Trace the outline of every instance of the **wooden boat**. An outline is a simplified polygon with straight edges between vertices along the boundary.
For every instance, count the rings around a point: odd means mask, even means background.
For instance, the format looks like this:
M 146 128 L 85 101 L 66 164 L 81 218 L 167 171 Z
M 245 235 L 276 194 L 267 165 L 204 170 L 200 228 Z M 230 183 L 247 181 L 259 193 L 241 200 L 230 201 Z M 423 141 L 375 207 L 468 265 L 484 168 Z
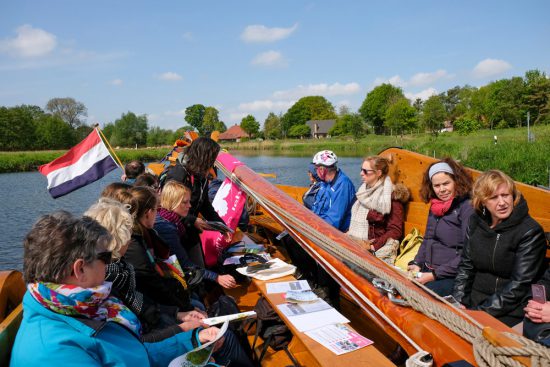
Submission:
M 257 205 L 251 217 L 252 232 L 248 234 L 253 238 L 276 244 L 275 235 L 285 229 L 342 285 L 341 310 L 352 322 L 352 326 L 375 342 L 377 348 L 387 355 L 399 344 L 410 355 L 422 350 L 430 353 L 437 367 L 460 359 L 475 365 L 479 363 L 474 355 L 474 345 L 484 343 L 483 335 L 491 334 L 493 329 L 504 332 L 512 331 L 485 313 L 473 311 L 460 312 L 440 301 L 404 275 L 363 250 L 347 236 L 327 224 L 302 206 L 300 202 L 306 188 L 280 185 L 276 187 L 247 167 L 243 165 L 224 173 L 240 186 Z M 408 186 L 413 197 L 406 210 L 406 232 L 415 227 L 424 230 L 428 207 L 419 200 L 418 194 L 422 173 L 434 159 L 396 148 L 390 148 L 380 153 L 391 161 L 390 174 L 394 182 L 400 182 Z M 22 312 L 20 303 L 25 289 L 21 274 L 17 272 L 1 272 L 0 277 L 0 364 L 5 365 L 9 359 L 9 350 L 21 319 Z M 529 203 L 532 216 L 543 225 L 546 232 L 550 232 L 550 192 L 520 184 L 519 188 Z M 406 307 L 391 300 L 371 283 L 373 274 L 377 277 L 387 277 L 413 307 Z M 259 294 L 246 288 L 232 293 L 244 309 L 252 308 Z M 409 294 L 416 294 L 421 301 L 436 309 L 436 315 L 426 316 L 417 309 L 424 307 L 409 299 Z M 490 340 L 500 339 L 500 345 L 522 345 L 497 333 Z M 460 327 L 450 326 L 446 318 L 458 320 Z M 524 365 L 530 365 L 527 357 L 515 357 Z M 475 331 L 460 332 L 464 326 Z M 472 170 L 473 176 L 480 173 Z M 481 330 L 487 326 L 494 328 Z M 277 361 L 270 365 L 278 365 Z
M 356 244 L 348 237 L 318 218 L 300 204 L 302 194 L 307 189 L 287 186 L 275 187 L 245 166 L 239 166 L 234 171 L 225 173 L 241 186 L 259 205 L 257 212 L 251 218 L 251 224 L 272 234 L 287 230 L 341 285 L 343 298 L 351 303 L 347 316 L 355 316 L 355 325 L 364 323 L 369 337 L 376 339 L 378 345 L 387 352 L 397 343 L 411 355 L 422 349 L 433 356 L 435 366 L 463 359 L 476 366 L 473 346 L 486 340 L 482 335 L 492 334 L 494 330 L 512 333 L 510 329 L 487 314 L 477 311 L 458 311 L 446 304 L 398 271 L 382 262 Z M 397 148 L 391 148 L 379 153 L 391 161 L 390 175 L 394 182 L 400 182 L 410 188 L 412 199 L 407 208 L 405 225 L 406 233 L 414 226 L 424 231 L 429 206 L 420 201 L 418 193 L 424 170 L 435 159 Z M 401 294 L 415 294 L 424 302 L 438 310 L 429 317 L 418 311 L 419 307 L 404 307 L 394 303 L 367 280 L 373 272 L 377 276 L 387 276 L 398 287 Z M 523 184 L 517 184 L 520 190 L 530 204 L 530 214 L 544 226 L 545 231 L 550 231 L 550 192 Z M 473 329 L 473 335 L 467 335 L 470 331 L 465 332 L 459 328 L 449 326 L 452 322 L 465 323 L 465 329 Z M 474 178 L 481 173 L 471 169 Z M 331 242 L 340 252 L 326 244 Z M 508 339 L 508 345 L 518 345 Z M 488 337 L 494 343 L 495 337 Z M 441 320 L 448 317 L 453 320 Z M 357 317 L 360 310 L 361 316 Z

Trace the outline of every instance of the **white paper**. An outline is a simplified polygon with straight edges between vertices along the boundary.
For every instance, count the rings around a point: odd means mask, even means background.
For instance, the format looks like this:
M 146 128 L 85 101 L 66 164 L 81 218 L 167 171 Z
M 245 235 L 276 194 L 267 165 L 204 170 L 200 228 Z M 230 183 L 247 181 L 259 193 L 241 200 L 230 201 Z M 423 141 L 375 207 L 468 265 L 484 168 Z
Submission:
M 345 325 L 341 324 L 336 324 L 332 325 L 328 325 L 304 333 L 316 341 L 336 354 L 339 355 L 353 351 L 374 343 L 372 341 L 362 336 Z
M 291 290 L 295 291 L 306 290 L 311 290 L 310 286 L 306 280 L 296 280 L 298 281 L 282 282 L 276 282 L 266 283 L 266 290 L 267 294 L 280 293 L 285 293 Z
M 316 312 L 303 314 L 304 315 L 291 316 L 287 318 L 294 326 L 298 331 L 303 332 L 315 329 L 326 325 L 343 323 L 347 323 L 351 322 L 336 310 L 333 308 L 328 309 Z
M 176 358 L 171 361 L 168 367 L 200 367 L 205 365 L 209 362 L 212 352 L 214 348 L 214 343 L 220 339 L 224 334 L 229 326 L 227 320 L 222 326 L 217 334 L 215 339 L 200 346 Z
M 288 264 L 277 258 L 275 258 L 269 261 L 273 264 L 270 268 L 253 273 L 248 273 L 246 270 L 247 267 L 242 267 L 235 269 L 241 274 L 258 279 L 264 281 L 279 278 L 285 276 L 294 274 L 296 268 L 294 265 Z
M 306 314 L 307 313 L 317 312 L 332 308 L 331 306 L 323 300 L 319 299 L 318 301 L 314 302 L 295 304 L 297 303 L 288 303 L 276 305 L 284 315 L 288 317 Z
M 248 312 L 244 312 L 228 315 L 215 317 L 202 319 L 201 322 L 202 322 L 210 326 L 211 326 L 222 323 L 226 321 L 230 322 L 233 321 L 238 320 L 255 317 L 257 312 L 253 311 L 246 311 Z

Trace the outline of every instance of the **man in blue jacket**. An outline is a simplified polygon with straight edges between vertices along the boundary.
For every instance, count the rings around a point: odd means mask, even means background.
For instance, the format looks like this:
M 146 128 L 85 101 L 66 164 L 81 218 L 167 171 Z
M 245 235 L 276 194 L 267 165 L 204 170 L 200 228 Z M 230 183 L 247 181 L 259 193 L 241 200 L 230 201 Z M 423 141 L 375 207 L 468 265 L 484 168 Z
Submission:
M 341 169 L 337 168 L 338 157 L 332 151 L 328 150 L 323 150 L 314 155 L 313 162 L 316 167 L 316 172 L 322 182 L 321 187 L 316 195 L 312 210 L 316 214 L 334 227 L 344 232 L 348 230 L 351 217 L 351 210 L 356 198 L 354 185 Z

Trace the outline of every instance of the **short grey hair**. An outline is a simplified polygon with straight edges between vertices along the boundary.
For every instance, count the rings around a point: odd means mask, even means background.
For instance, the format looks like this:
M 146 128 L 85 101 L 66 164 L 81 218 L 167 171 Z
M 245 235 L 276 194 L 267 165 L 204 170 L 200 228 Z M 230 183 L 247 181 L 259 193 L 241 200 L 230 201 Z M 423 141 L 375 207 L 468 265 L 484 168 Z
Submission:
M 105 251 L 112 239 L 108 231 L 93 219 L 88 217 L 78 218 L 65 211 L 58 211 L 42 216 L 34 225 L 24 240 L 24 278 L 27 283 L 36 282 L 49 282 L 62 284 L 71 273 L 74 262 L 79 259 L 83 259 L 88 264 L 93 262 L 96 258 L 97 253 Z

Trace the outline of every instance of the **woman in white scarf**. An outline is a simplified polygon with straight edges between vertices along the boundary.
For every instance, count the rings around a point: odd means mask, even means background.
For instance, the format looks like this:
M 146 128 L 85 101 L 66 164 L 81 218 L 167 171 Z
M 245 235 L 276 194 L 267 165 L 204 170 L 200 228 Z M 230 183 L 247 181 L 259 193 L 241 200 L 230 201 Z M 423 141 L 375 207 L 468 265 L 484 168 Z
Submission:
M 364 159 L 360 174 L 363 182 L 356 194 L 357 200 L 353 206 L 350 226 L 348 234 L 352 237 L 362 241 L 367 249 L 371 251 L 376 251 L 378 256 L 387 251 L 378 251 L 387 244 L 392 247 L 389 256 L 394 258 L 397 246 L 403 235 L 404 209 L 403 204 L 409 200 L 409 193 L 407 188 L 401 184 L 394 185 L 388 175 L 389 169 L 389 161 L 385 158 L 378 156 L 371 156 Z

